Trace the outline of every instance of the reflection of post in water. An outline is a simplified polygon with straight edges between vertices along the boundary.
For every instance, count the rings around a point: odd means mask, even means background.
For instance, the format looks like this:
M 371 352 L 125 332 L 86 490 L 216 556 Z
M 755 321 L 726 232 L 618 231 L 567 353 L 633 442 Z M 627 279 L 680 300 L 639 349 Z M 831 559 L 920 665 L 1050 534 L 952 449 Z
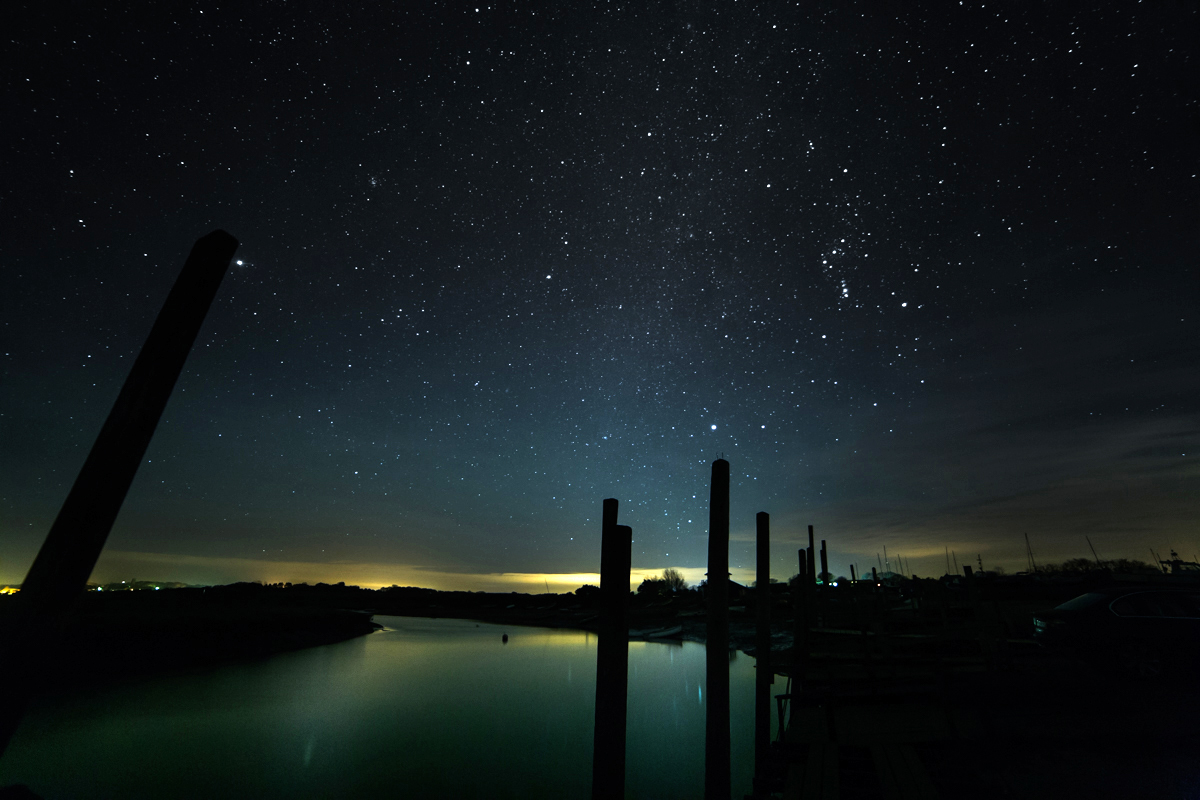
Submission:
M 770 650 L 771 644 L 770 617 L 771 602 L 770 571 L 769 514 L 760 511 L 756 516 L 756 585 L 757 607 L 756 647 L 755 730 L 755 796 L 767 796 L 766 784 L 770 745 L 771 711 L 771 685 L 775 682 Z
M 592 795 L 594 799 L 624 797 L 628 662 L 628 632 L 626 612 L 630 581 L 632 532 L 630 527 L 617 524 L 618 500 L 610 498 L 603 502 L 601 569 L 601 617 L 597 651 L 597 660 Z
M 196 241 L 84 464 L 22 585 L 18 630 L 6 632 L 5 637 L 12 645 L 0 662 L 0 753 L 5 747 L 20 718 L 31 679 L 41 671 L 36 663 L 42 654 L 37 638 L 83 591 L 151 439 L 185 361 L 237 247 L 237 239 L 218 229 Z
M 719 458 L 712 465 L 707 585 L 706 683 L 707 704 L 706 713 L 705 800 L 727 800 L 731 797 L 728 633 L 729 595 L 728 545 L 729 539 L 729 489 L 730 481 L 729 462 Z

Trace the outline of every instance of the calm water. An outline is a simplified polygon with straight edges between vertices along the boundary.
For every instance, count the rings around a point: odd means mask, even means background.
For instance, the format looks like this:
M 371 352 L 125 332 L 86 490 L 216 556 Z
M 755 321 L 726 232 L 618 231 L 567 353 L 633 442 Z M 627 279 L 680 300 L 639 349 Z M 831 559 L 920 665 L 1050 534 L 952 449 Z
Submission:
M 379 617 L 388 630 L 355 640 L 199 674 L 165 677 L 45 703 L 29 713 L 0 763 L 0 786 L 22 781 L 44 797 L 354 797 L 377 793 L 400 797 L 585 798 L 590 792 L 595 680 L 596 637 L 582 632 L 499 626 L 466 621 Z M 703 645 L 630 643 L 626 796 L 662 799 L 703 797 L 705 651 Z M 739 654 L 730 664 L 734 798 L 751 791 L 754 660 Z

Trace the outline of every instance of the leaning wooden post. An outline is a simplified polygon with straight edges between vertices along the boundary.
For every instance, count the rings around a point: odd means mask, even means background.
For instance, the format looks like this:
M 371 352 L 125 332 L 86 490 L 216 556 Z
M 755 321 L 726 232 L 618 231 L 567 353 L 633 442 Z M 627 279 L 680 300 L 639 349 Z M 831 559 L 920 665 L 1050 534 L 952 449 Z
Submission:
M 50 613 L 64 609 L 84 589 L 135 475 L 195 339 L 239 242 L 231 235 L 219 229 L 197 240 L 120 392 L 115 403 L 22 585 L 21 602 L 36 613 Z
M 84 590 L 188 355 L 238 245 L 236 238 L 219 229 L 196 241 L 78 475 L 23 582 L 18 601 L 18 619 L 8 621 L 10 629 L 0 635 L 9 645 L 0 663 L 0 754 L 20 721 L 32 684 L 40 674 L 39 662 L 50 627 Z
M 603 504 L 601 564 L 601 618 L 598 644 L 593 763 L 592 798 L 622 798 L 624 794 L 628 659 L 628 632 L 625 613 L 629 589 L 629 576 L 631 565 L 631 528 L 617 525 L 618 500 L 609 497 Z
M 729 491 L 730 479 L 729 462 L 719 458 L 712 465 L 707 585 L 706 684 L 707 695 L 705 765 L 705 800 L 730 800 L 731 794 L 728 628 L 729 596 L 728 544 L 729 540 Z
M 592 797 L 596 800 L 624 798 L 627 707 L 628 659 L 628 632 L 626 612 L 630 581 L 632 532 L 630 527 L 617 524 L 618 500 L 610 498 L 603 503 L 601 566 L 601 617 L 598 641 L 593 760 Z
M 771 709 L 771 685 L 775 682 L 771 653 L 770 612 L 771 608 L 770 563 L 770 531 L 769 514 L 760 511 L 756 516 L 756 583 L 757 605 L 756 649 L 755 734 L 755 795 L 762 797 L 767 796 L 766 783 L 770 745 Z

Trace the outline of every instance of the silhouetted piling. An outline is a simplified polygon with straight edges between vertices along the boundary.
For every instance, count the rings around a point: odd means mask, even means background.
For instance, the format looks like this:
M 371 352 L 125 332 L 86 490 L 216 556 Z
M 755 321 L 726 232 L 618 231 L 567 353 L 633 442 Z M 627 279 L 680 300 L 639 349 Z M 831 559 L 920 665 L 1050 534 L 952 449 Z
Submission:
M 617 525 L 618 500 L 610 498 L 603 503 L 601 566 L 601 616 L 597 650 L 597 669 L 593 761 L 592 796 L 595 800 L 624 797 L 628 668 L 628 631 L 626 613 L 630 578 L 632 530 L 627 526 Z
M 827 583 L 829 578 L 827 550 L 826 540 L 821 540 L 820 554 L 821 564 L 821 579 L 823 583 Z
M 712 463 L 707 589 L 706 694 L 705 800 L 728 800 L 731 796 L 728 635 L 729 595 L 728 545 L 729 539 L 729 490 L 730 480 L 729 463 L 722 458 Z
M 2 634 L 8 645 L 0 671 L 0 754 L 18 724 L 32 679 L 41 672 L 37 662 L 43 648 L 40 642 L 49 621 L 54 620 L 86 589 L 86 584 L 137 471 L 179 375 L 239 242 L 231 235 L 219 229 L 197 240 L 165 301 L 88 456 L 24 580 L 19 597 L 20 619 L 8 622 L 13 628 Z
M 972 617 L 978 620 L 978 597 L 974 579 L 973 570 L 969 565 L 962 566 L 963 583 L 966 589 L 968 605 L 971 611 Z
M 808 571 L 807 573 L 810 583 L 815 585 L 817 577 L 816 566 L 816 554 L 814 536 L 814 530 L 812 525 L 808 525 L 808 544 L 807 553 Z
M 798 693 L 806 662 L 808 630 L 806 601 L 808 596 L 806 588 L 808 569 L 806 549 L 798 549 L 798 573 L 796 585 L 792 587 L 794 612 L 793 649 L 793 685 L 792 689 L 793 695 Z
M 193 247 L 140 352 L 107 419 L 22 585 L 21 602 L 41 613 L 60 610 L 84 589 L 140 464 L 177 379 L 238 244 L 237 239 L 219 229 L 199 239 Z
M 857 583 L 857 576 L 856 569 L 855 565 L 851 564 L 850 566 L 851 576 L 851 583 Z
M 805 583 L 806 600 L 805 604 L 806 612 L 806 625 L 811 628 L 818 624 L 817 569 L 817 560 L 818 554 L 815 546 L 813 525 L 808 525 L 808 532 L 809 544 L 807 550 L 807 579 Z
M 996 640 L 990 627 L 985 621 L 979 599 L 979 594 L 973 570 L 969 565 L 963 565 L 963 584 L 966 590 L 967 600 L 971 619 L 975 627 L 981 652 L 984 657 L 989 669 L 996 668 Z
M 756 516 L 756 584 L 757 606 L 756 651 L 755 732 L 755 794 L 766 797 L 765 785 L 770 744 L 771 710 L 771 686 L 775 680 L 770 650 L 771 646 L 770 614 L 771 608 L 770 565 L 770 529 L 769 514 L 760 511 Z

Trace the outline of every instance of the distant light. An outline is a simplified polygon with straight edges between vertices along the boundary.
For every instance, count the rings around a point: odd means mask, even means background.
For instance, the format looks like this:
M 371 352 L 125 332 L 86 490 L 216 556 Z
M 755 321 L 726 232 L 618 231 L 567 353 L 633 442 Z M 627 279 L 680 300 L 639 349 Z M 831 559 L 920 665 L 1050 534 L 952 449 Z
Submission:
M 716 424 L 712 424 L 714 425 L 711 425 L 711 430 L 716 431 L 718 426 Z
M 244 261 L 239 259 L 239 260 L 235 261 L 238 266 L 242 266 L 244 265 Z

